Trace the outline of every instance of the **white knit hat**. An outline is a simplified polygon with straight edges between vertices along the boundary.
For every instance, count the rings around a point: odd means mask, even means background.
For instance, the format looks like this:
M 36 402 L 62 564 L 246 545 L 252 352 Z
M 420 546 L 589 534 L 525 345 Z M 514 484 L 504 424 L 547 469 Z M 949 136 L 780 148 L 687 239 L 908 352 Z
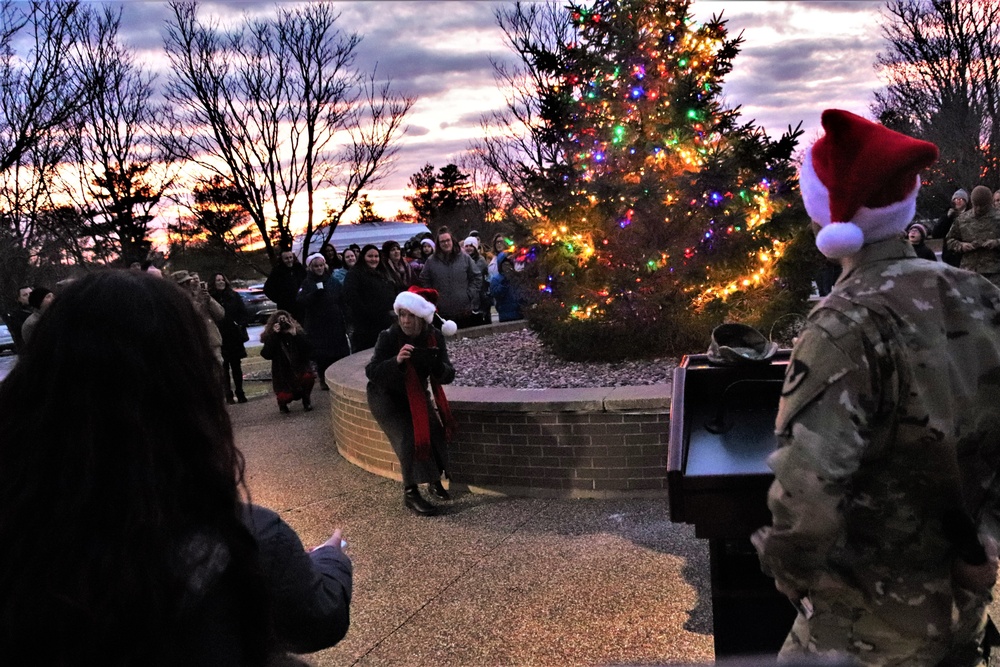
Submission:
M 920 182 L 918 174 L 937 159 L 938 149 L 934 144 L 909 137 L 846 111 L 830 109 L 822 113 L 822 123 L 825 133 L 806 153 L 800 173 L 800 186 L 805 207 L 811 218 L 822 227 L 816 238 L 816 246 L 828 258 L 843 258 L 856 253 L 863 245 L 901 234 L 914 217 Z
M 327 258 L 321 253 L 317 252 L 309 255 L 306 259 L 306 268 L 310 265 L 314 259 L 320 258 L 325 260 Z
M 436 303 L 438 298 L 438 292 L 434 289 L 412 286 L 406 291 L 400 292 L 395 298 L 393 309 L 398 316 L 401 309 L 405 309 L 430 324 L 435 324 L 435 317 L 441 321 L 440 330 L 447 336 L 453 336 L 457 330 L 457 326 L 455 322 L 448 320 L 444 320 L 437 315 Z
M 463 246 L 471 245 L 478 249 L 480 243 L 478 238 L 474 236 L 468 236 L 463 242 Z

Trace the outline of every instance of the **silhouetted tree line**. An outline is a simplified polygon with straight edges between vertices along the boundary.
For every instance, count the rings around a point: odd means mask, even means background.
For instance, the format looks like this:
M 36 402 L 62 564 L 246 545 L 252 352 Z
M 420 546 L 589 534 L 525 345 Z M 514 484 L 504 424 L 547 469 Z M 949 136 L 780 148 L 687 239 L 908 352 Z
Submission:
M 993 189 L 1000 187 L 1000 3 L 995 0 L 890 0 L 883 11 L 882 32 L 888 43 L 886 50 L 879 54 L 876 64 L 888 86 L 876 93 L 872 111 L 875 117 L 889 127 L 935 143 L 941 150 L 940 160 L 927 172 L 918 207 L 928 217 L 936 216 L 948 208 L 952 193 L 959 188 L 970 189 L 981 182 Z
M 327 240 L 348 209 L 385 176 L 398 147 L 404 120 L 414 101 L 355 63 L 362 36 L 341 28 L 335 3 L 277 6 L 273 18 L 245 18 L 241 25 L 224 29 L 201 19 L 196 2 L 174 2 L 165 33 L 165 49 L 171 72 L 160 82 L 120 38 L 121 10 L 75 2 L 5 2 L 0 3 L 0 293 L 5 300 L 44 267 L 124 263 L 144 258 L 166 203 L 183 212 L 167 226 L 171 239 L 183 246 L 207 242 L 213 249 L 238 256 L 249 242 L 264 247 L 264 265 L 275 257 L 278 244 L 291 242 L 292 203 L 306 202 L 305 231 L 308 237 L 321 227 Z M 324 190 L 326 208 L 320 212 L 317 191 Z

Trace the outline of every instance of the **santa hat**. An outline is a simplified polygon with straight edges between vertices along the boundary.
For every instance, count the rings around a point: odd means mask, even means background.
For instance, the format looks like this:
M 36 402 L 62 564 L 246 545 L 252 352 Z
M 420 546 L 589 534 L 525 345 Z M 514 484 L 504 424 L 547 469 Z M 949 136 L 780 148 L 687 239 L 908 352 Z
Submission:
M 438 326 L 444 335 L 451 336 L 457 332 L 457 326 L 455 322 L 448 320 L 443 320 L 437 313 L 436 305 L 438 298 L 438 292 L 434 289 L 411 286 L 407 291 L 401 292 L 396 296 L 393 307 L 394 311 L 398 316 L 401 309 L 407 310 L 428 323 Z
M 854 254 L 864 245 L 896 236 L 903 232 L 915 215 L 917 194 L 920 186 L 919 172 L 933 163 L 938 158 L 938 148 L 933 144 L 912 138 L 843 110 L 829 109 L 822 113 L 822 123 L 825 134 L 807 151 L 800 173 L 800 185 L 805 207 L 811 218 L 822 228 L 816 238 L 817 247 L 828 258 L 842 258 Z

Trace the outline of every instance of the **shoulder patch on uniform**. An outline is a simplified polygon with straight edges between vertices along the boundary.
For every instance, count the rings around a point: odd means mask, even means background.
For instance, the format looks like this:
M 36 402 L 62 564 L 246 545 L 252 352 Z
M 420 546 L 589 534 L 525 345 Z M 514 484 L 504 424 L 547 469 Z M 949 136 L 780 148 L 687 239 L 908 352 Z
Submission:
M 799 359 L 792 359 L 790 367 L 787 372 L 781 393 L 784 397 L 795 391 L 807 377 L 809 370 L 808 365 Z

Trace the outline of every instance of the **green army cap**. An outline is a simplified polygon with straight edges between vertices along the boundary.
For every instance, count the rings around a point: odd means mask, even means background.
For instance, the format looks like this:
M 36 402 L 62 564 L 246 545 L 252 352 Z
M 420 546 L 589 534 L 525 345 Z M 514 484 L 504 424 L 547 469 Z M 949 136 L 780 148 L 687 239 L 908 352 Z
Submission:
M 736 323 L 727 323 L 716 327 L 712 332 L 710 346 L 707 354 L 709 363 L 716 365 L 736 365 L 750 363 L 766 362 L 774 356 L 778 349 L 778 344 L 770 341 L 759 331 L 747 325 Z

